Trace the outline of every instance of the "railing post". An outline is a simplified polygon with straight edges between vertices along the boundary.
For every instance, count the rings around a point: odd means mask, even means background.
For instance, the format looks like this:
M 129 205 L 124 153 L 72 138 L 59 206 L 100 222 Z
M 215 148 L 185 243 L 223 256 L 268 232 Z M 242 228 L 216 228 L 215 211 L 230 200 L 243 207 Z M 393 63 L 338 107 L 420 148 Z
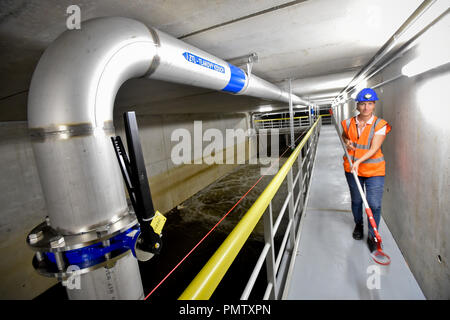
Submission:
M 294 248 L 295 242 L 295 236 L 294 209 L 294 193 L 293 180 L 293 176 L 292 167 L 291 167 L 288 173 L 287 177 L 288 187 L 288 191 L 291 195 L 290 199 L 289 200 L 289 220 L 292 221 L 290 233 L 290 246 L 287 247 L 291 249 Z
M 278 286 L 276 282 L 275 261 L 275 250 L 274 243 L 273 224 L 272 205 L 272 202 L 269 203 L 269 210 L 267 210 L 263 216 L 264 229 L 264 233 L 265 243 L 271 245 L 266 257 L 267 282 L 272 284 L 272 291 L 269 298 L 273 300 L 278 298 Z
M 320 119 L 318 124 L 315 129 L 315 143 L 314 154 L 314 158 L 315 160 L 315 155 L 317 151 L 317 149 L 319 137 L 321 123 L 321 119 Z
M 311 116 L 312 118 L 311 111 L 311 106 L 308 106 L 308 114 L 309 126 L 313 125 L 312 124 L 312 120 Z
M 306 173 L 307 175 L 306 182 L 308 186 L 311 177 L 310 168 L 310 164 L 312 157 L 312 141 L 314 136 L 313 135 L 314 131 L 313 131 L 306 144 L 308 148 L 307 150 L 308 154 L 306 158 L 306 164 L 307 162 L 306 169 Z
M 292 150 L 295 148 L 294 129 L 294 116 L 292 100 L 292 92 L 291 79 L 289 79 L 289 113 L 290 133 L 290 146 Z
M 311 141 L 311 148 L 312 146 L 311 152 L 311 156 L 310 160 L 311 170 L 312 168 L 315 157 L 315 153 L 317 144 L 317 125 L 314 129 Z M 312 173 L 311 176 L 310 178 L 312 178 Z
M 298 208 L 299 208 L 298 211 L 299 213 L 302 212 L 303 208 L 303 173 L 302 156 L 302 152 L 299 152 L 298 159 L 297 158 L 298 164 L 299 176 L 298 180 L 299 192 L 298 197 L 300 197 Z

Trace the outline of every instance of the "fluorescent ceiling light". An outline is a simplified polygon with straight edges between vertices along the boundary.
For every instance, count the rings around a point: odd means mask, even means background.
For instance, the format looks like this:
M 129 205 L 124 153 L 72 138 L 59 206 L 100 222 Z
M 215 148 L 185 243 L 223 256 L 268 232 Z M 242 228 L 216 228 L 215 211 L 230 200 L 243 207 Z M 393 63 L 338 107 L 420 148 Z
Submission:
M 265 106 L 261 106 L 259 109 L 260 112 L 269 112 L 273 110 L 272 106 L 267 105 Z
M 357 82 L 357 84 L 352 91 L 354 91 L 353 92 L 350 97 L 354 100 L 359 92 L 363 89 L 367 87 L 367 80 L 364 80 Z M 345 95 L 338 98 L 343 101 L 339 101 L 340 103 L 344 102 L 348 100 L 348 93 L 346 92 L 343 94 Z
M 417 75 L 446 64 L 450 62 L 450 43 L 445 35 L 448 31 L 450 24 L 448 17 L 447 19 L 442 21 L 442 23 L 435 25 L 420 38 L 418 45 L 416 48 L 417 53 L 417 57 L 411 61 L 402 68 L 402 74 L 409 77 Z
M 446 64 L 450 62 L 450 52 L 442 52 L 445 54 L 440 54 L 436 51 L 435 57 L 426 56 L 422 56 L 417 58 L 410 62 L 406 65 L 402 67 L 402 74 L 408 77 L 412 77 L 438 67 Z
M 444 1 L 439 0 L 431 4 L 426 11 L 421 14 L 414 23 L 413 23 L 401 34 L 401 38 L 403 42 L 410 39 L 419 32 L 426 26 L 439 16 L 441 14 L 447 10 L 449 6 L 448 0 L 442 0 Z
M 355 90 L 356 94 L 357 93 L 363 89 L 367 87 L 367 80 L 364 80 L 360 82 L 356 85 Z

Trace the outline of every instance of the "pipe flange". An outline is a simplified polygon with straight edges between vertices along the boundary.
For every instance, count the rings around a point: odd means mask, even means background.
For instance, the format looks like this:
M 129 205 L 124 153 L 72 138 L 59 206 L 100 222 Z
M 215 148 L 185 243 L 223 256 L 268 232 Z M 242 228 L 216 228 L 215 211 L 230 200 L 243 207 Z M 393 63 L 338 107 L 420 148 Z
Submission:
M 122 217 L 116 222 L 97 228 L 88 232 L 72 235 L 64 235 L 51 227 L 47 220 L 35 227 L 27 236 L 27 242 L 31 249 L 40 252 L 62 252 L 82 248 L 100 242 L 107 240 L 138 224 L 138 221 L 133 211 Z
M 120 259 L 131 252 L 136 256 L 135 249 L 137 240 L 140 234 L 140 229 L 138 223 L 132 227 L 105 240 L 92 244 L 88 246 L 62 252 L 63 251 L 37 251 L 32 262 L 33 266 L 39 274 L 46 276 L 64 280 L 71 276 L 77 276 L 97 269 L 102 267 L 111 268 L 115 265 L 116 261 Z M 54 237 L 51 243 L 53 247 L 61 248 L 66 242 L 60 238 Z
M 32 264 L 34 268 L 40 275 L 61 280 L 66 280 L 70 277 L 79 276 L 103 267 L 108 268 L 108 269 L 114 267 L 117 261 L 122 258 L 130 254 L 131 254 L 131 250 L 128 250 L 124 252 L 116 252 L 112 251 L 109 257 L 102 262 L 83 268 L 65 268 L 65 265 L 60 271 L 57 265 L 50 261 L 46 255 L 39 255 L 39 252 L 33 257 Z

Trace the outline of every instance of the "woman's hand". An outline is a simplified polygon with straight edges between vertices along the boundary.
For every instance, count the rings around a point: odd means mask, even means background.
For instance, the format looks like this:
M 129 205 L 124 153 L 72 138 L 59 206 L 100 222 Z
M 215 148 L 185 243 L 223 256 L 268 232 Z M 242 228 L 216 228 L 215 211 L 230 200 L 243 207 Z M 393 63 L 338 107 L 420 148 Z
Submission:
M 347 149 L 353 150 L 357 150 L 356 149 L 353 145 L 353 144 L 351 140 L 344 137 L 344 141 L 346 145 Z
M 351 172 L 355 171 L 356 173 L 357 174 L 358 174 L 359 164 L 360 166 L 361 162 L 362 161 L 358 160 L 354 162 L 353 163 L 351 168 Z

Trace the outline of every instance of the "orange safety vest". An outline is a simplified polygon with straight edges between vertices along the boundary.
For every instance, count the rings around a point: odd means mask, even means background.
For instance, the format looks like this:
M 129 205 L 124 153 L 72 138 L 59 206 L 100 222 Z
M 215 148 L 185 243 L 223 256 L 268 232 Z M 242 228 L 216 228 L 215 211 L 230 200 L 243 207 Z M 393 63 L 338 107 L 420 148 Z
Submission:
M 346 135 L 353 143 L 356 150 L 351 150 L 347 149 L 352 162 L 356 161 L 369 151 L 375 131 L 377 131 L 386 125 L 386 135 L 391 131 L 391 126 L 384 120 L 375 116 L 374 117 L 372 124 L 366 124 L 366 126 L 363 130 L 359 138 L 356 124 L 355 117 L 342 121 L 341 124 Z M 385 176 L 385 160 L 380 147 L 373 156 L 360 164 L 358 170 L 358 175 L 364 177 L 381 176 Z M 351 172 L 351 167 L 344 153 L 344 168 L 346 172 Z

